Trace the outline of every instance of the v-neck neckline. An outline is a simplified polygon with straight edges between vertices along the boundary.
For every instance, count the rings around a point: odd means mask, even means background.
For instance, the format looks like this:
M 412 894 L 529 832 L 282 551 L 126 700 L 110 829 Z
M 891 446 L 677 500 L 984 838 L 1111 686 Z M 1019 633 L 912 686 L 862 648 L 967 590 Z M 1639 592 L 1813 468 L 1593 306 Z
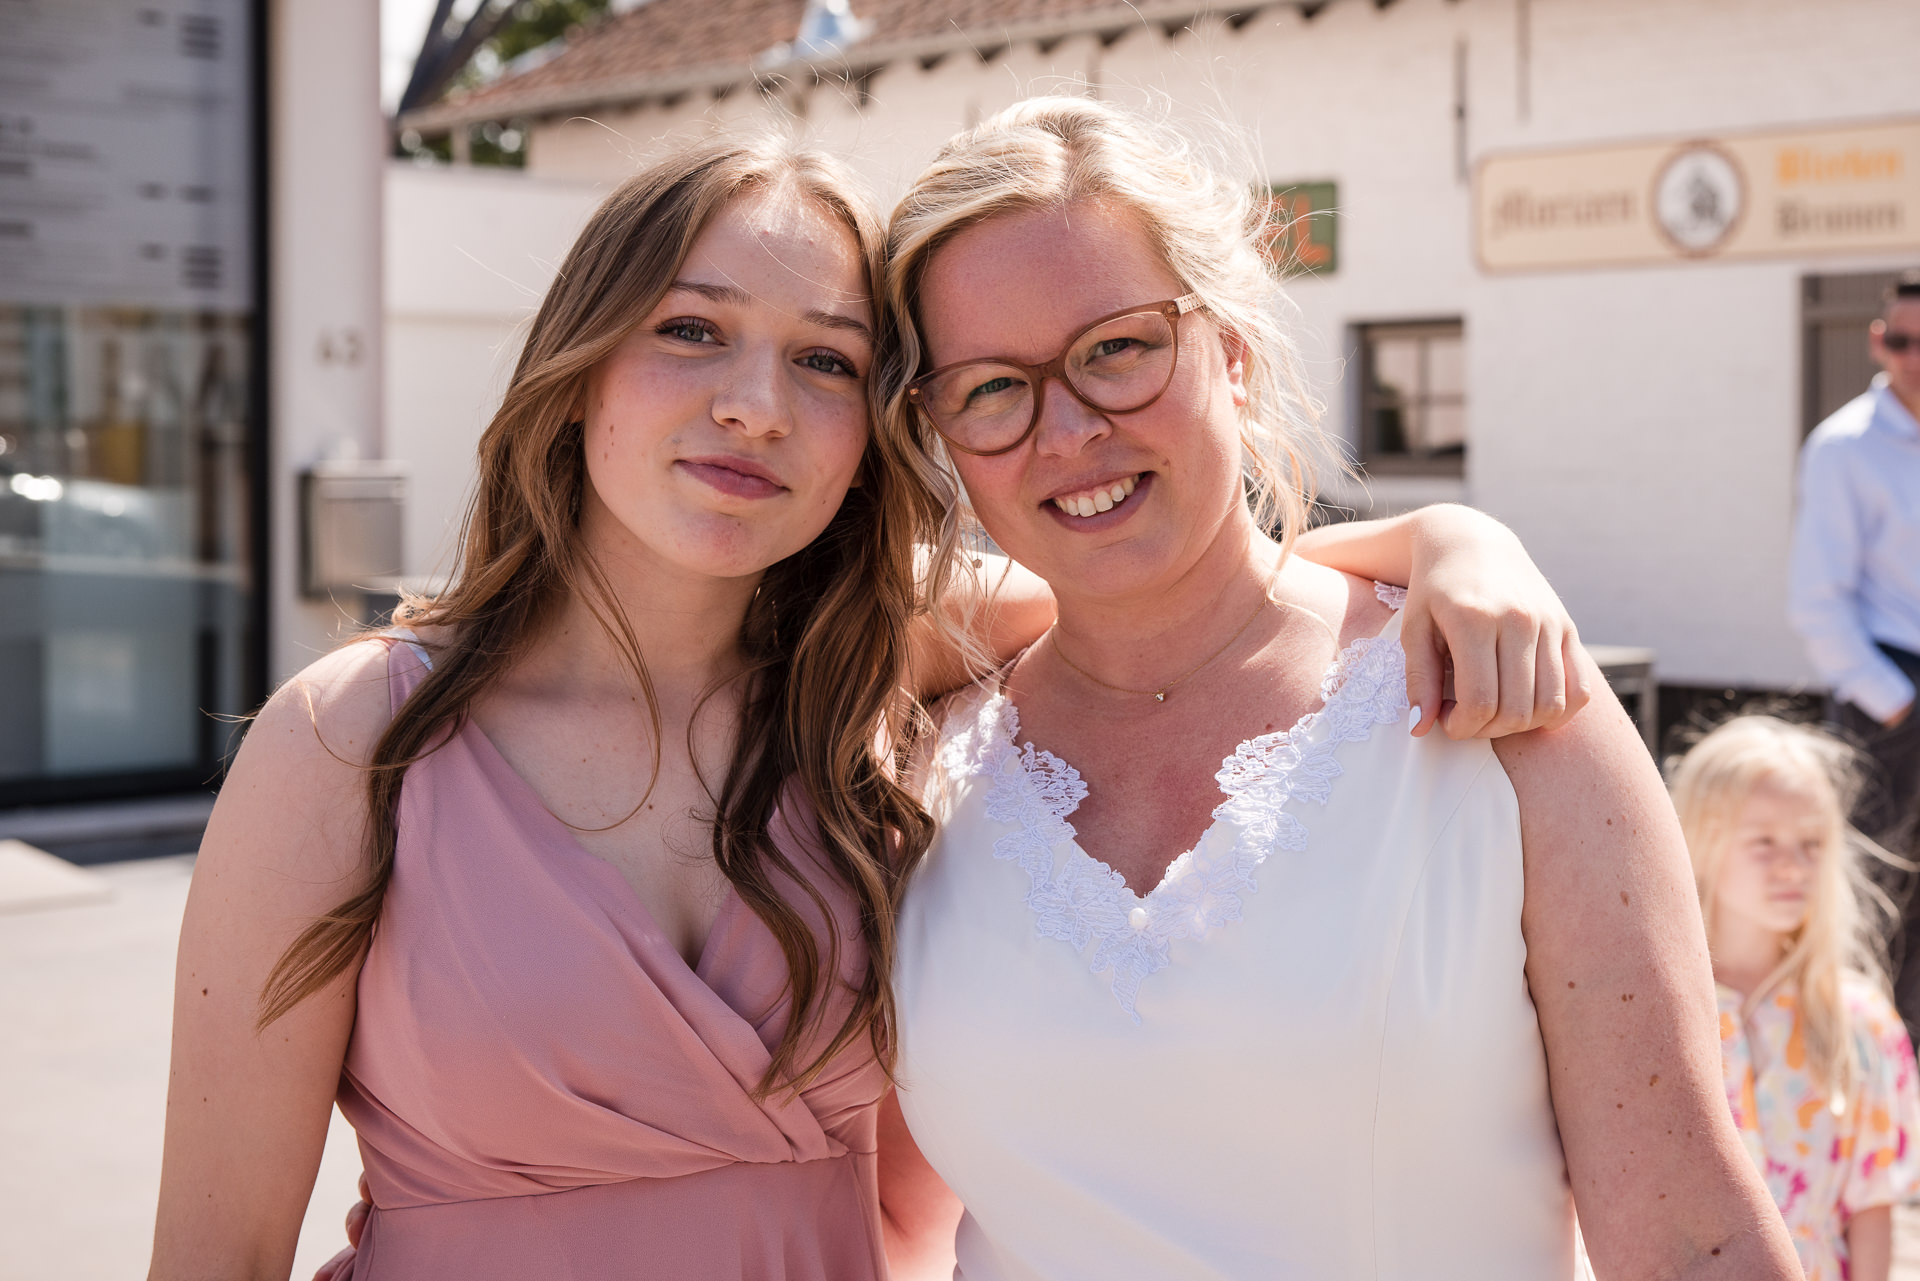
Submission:
M 469 715 L 459 731 L 483 758 L 487 757 L 526 803 L 520 809 L 533 812 L 535 823 L 545 827 L 550 839 L 546 844 L 562 850 L 567 857 L 587 863 L 594 874 L 616 888 L 616 897 L 625 901 L 663 948 L 706 985 L 709 962 L 717 936 L 721 935 L 723 922 L 740 903 L 738 892 L 730 880 L 692 963 L 674 945 L 659 920 L 637 890 L 614 865 L 587 850 L 568 826 L 554 814 L 534 787 L 504 755 L 476 719 Z
M 1037 936 L 1063 941 L 1097 974 L 1109 974 L 1113 997 L 1136 1025 L 1142 1021 L 1136 1003 L 1142 981 L 1169 965 L 1175 940 L 1202 940 L 1243 915 L 1243 896 L 1256 889 L 1256 877 L 1273 851 L 1305 851 L 1309 833 L 1291 801 L 1327 802 L 1342 770 L 1338 748 L 1370 737 L 1374 726 L 1405 721 L 1405 653 L 1398 640 L 1398 612 L 1377 635 L 1358 639 L 1340 653 L 1323 679 L 1321 705 L 1287 728 L 1245 739 L 1216 774 L 1224 799 L 1196 846 L 1177 857 L 1143 899 L 1116 872 L 1084 849 L 1067 818 L 1087 792 L 1073 767 L 1019 739 L 1017 707 L 995 679 L 977 686 L 947 717 L 937 758 L 944 774 L 984 776 L 983 817 L 1005 829 L 991 841 L 991 857 L 1016 864 L 1029 881 L 1024 898 Z
M 1207 823 L 1191 846 L 1176 854 L 1163 869 L 1161 876 L 1144 895 L 1135 890 L 1118 870 L 1086 848 L 1072 819 L 1090 790 L 1076 767 L 1055 753 L 1020 740 L 1020 711 L 1005 683 L 1025 650 L 995 674 L 991 696 L 1004 706 L 1004 734 L 1024 772 L 1044 771 L 1053 777 L 1046 782 L 1036 779 L 1044 792 L 1052 787 L 1076 793 L 1068 806 L 1055 815 L 1066 831 L 1072 850 L 1119 884 L 1135 907 L 1146 907 L 1177 877 L 1175 869 L 1189 865 L 1223 823 L 1234 798 L 1223 786 Z M 1310 728 L 1344 688 L 1346 672 L 1374 643 L 1397 631 L 1400 616 L 1398 610 L 1376 635 L 1359 638 L 1339 650 L 1322 673 L 1319 700 L 1287 726 L 1242 739 L 1220 762 L 1214 778 L 1222 781 L 1240 763 L 1255 759 Z

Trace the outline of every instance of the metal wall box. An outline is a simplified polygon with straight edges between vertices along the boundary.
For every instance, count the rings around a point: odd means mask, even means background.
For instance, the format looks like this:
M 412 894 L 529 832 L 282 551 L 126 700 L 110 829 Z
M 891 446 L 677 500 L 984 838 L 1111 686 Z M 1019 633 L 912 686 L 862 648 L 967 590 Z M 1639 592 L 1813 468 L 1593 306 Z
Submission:
M 386 460 L 318 463 L 300 475 L 302 555 L 301 560 L 302 591 L 307 597 L 325 599 L 339 594 L 394 590 L 403 568 L 403 524 L 406 476 L 403 464 Z

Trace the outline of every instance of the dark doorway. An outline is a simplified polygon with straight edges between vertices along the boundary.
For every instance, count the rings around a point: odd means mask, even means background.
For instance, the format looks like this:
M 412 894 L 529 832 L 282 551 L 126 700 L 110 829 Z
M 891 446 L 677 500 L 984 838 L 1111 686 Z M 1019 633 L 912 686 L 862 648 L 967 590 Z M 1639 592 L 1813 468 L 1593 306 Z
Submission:
M 1867 352 L 1868 326 L 1881 314 L 1881 293 L 1895 274 L 1892 270 L 1858 273 L 1811 275 L 1802 278 L 1803 402 L 1802 437 L 1845 403 L 1864 392 L 1878 369 Z

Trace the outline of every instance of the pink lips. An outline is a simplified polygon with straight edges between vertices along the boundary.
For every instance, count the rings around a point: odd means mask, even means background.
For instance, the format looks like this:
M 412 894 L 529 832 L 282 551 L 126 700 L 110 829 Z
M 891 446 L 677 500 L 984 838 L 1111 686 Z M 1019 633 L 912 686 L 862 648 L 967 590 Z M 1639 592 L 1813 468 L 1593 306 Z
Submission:
M 1106 511 L 1087 517 L 1072 516 L 1063 511 L 1050 499 L 1040 504 L 1040 510 L 1062 528 L 1083 533 L 1097 533 L 1105 531 L 1128 520 L 1142 507 L 1154 481 L 1154 472 L 1147 471 L 1139 474 L 1139 479 L 1132 494 L 1123 502 Z
M 678 459 L 677 466 L 717 491 L 732 497 L 752 499 L 773 497 L 788 491 L 776 475 L 763 466 L 746 459 L 726 456 Z

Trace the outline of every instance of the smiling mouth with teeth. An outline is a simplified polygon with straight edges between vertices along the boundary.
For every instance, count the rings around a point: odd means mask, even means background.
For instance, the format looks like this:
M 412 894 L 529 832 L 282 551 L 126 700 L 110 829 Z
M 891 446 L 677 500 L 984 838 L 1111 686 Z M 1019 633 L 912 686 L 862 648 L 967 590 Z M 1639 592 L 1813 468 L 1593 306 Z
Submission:
M 1108 511 L 1126 500 L 1134 491 L 1141 476 L 1137 474 L 1100 488 L 1062 496 L 1050 500 L 1058 509 L 1069 515 L 1083 518 Z

